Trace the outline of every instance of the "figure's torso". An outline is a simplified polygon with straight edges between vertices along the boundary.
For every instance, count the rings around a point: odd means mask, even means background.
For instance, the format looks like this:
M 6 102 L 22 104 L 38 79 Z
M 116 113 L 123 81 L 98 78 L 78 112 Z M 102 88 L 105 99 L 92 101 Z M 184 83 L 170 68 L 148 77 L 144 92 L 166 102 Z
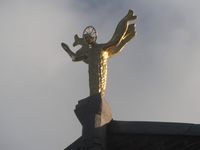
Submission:
M 107 52 L 102 50 L 102 47 L 97 45 L 97 46 L 94 47 L 89 49 L 88 54 L 88 59 L 87 59 L 89 67 L 89 79 L 90 91 L 90 95 L 95 95 L 93 94 L 101 93 L 102 96 L 104 96 L 106 87 L 107 71 L 107 62 L 108 56 Z

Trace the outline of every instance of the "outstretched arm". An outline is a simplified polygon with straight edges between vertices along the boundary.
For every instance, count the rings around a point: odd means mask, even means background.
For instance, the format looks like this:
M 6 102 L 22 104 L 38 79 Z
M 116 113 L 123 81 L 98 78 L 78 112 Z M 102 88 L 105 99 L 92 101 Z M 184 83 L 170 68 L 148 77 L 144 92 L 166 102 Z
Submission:
M 75 53 L 71 51 L 69 47 L 67 47 L 69 46 L 64 43 L 61 43 L 62 48 L 67 52 L 72 59 L 72 61 L 81 61 L 87 59 L 87 57 L 88 56 L 84 55 L 84 53 L 79 50 Z
M 134 37 L 136 33 L 135 28 L 135 24 L 132 24 L 128 26 L 128 29 L 126 33 L 118 45 L 116 46 L 111 47 L 106 50 L 108 53 L 109 57 L 110 57 L 116 54 L 121 51 L 126 44 L 127 43 Z
M 103 48 L 104 50 L 109 49 L 112 47 L 114 47 L 120 44 L 120 43 L 125 37 L 126 36 L 129 24 L 129 22 L 134 20 L 138 17 L 134 15 L 132 10 L 129 10 L 128 14 L 119 22 L 113 35 L 110 41 L 105 44 L 103 44 Z

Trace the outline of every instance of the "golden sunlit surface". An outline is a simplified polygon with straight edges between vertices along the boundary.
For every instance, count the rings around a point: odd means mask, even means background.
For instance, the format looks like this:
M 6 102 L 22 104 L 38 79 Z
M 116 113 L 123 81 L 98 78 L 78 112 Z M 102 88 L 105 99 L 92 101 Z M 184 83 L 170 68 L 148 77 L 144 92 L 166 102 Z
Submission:
M 100 80 L 99 91 L 102 95 L 103 97 L 105 94 L 106 85 L 107 77 L 107 66 L 108 52 L 104 51 L 105 52 L 102 52 L 100 65 L 101 67 L 100 68 L 101 76 L 100 74 L 101 78 L 98 80 Z
M 99 93 L 102 95 L 100 96 L 105 96 L 106 85 L 107 77 L 107 60 L 112 56 L 120 52 L 126 43 L 130 41 L 135 35 L 136 31 L 135 30 L 135 24 L 132 24 L 128 23 L 132 20 L 134 20 L 137 18 L 134 14 L 132 10 L 129 10 L 127 15 L 119 22 L 113 36 L 110 41 L 104 44 L 100 44 L 96 43 L 97 34 L 96 33 L 96 29 L 92 26 L 90 26 L 86 27 L 83 33 L 83 37 L 81 38 L 76 35 L 74 37 L 75 42 L 74 42 L 73 46 L 79 45 L 83 46 L 75 53 L 73 53 L 66 44 L 62 43 L 62 46 L 65 50 L 71 57 L 73 61 L 84 61 L 89 67 L 89 81 L 90 95 L 94 95 Z

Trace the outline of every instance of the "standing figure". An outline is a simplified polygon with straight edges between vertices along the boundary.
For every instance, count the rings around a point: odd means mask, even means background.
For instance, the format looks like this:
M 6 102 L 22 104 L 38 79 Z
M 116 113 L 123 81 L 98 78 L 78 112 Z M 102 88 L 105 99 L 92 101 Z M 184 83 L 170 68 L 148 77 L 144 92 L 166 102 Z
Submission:
M 121 51 L 121 50 L 126 43 L 134 37 L 136 33 L 135 28 L 135 24 L 132 22 L 138 17 L 136 16 L 135 16 L 132 10 L 129 10 L 127 15 L 121 20 L 117 26 L 112 38 L 107 43 L 101 44 L 96 43 L 97 35 L 96 30 L 91 26 L 86 27 L 86 29 L 84 30 L 82 38 L 78 37 L 78 35 L 74 35 L 74 41 L 75 39 L 73 46 L 81 45 L 82 46 L 76 53 L 72 52 L 68 46 L 64 43 L 61 44 L 63 48 L 69 55 L 72 59 L 74 61 L 83 61 L 87 64 L 89 65 L 89 78 L 90 96 L 100 93 L 102 97 L 103 96 L 105 95 L 106 86 L 107 72 L 107 64 L 108 58 Z

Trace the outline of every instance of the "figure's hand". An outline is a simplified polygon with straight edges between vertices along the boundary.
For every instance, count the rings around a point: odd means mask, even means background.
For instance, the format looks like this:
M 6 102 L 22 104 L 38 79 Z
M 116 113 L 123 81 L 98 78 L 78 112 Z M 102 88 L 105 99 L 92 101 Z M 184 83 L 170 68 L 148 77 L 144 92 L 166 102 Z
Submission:
M 128 29 L 125 35 L 125 37 L 129 35 L 130 34 L 132 34 L 134 37 L 136 33 L 136 24 L 130 24 L 128 27 Z
M 79 41 L 80 38 L 79 38 L 77 34 L 74 36 L 74 41 L 73 45 L 74 47 L 80 44 Z
M 129 20 L 133 20 L 137 19 L 137 17 L 134 13 L 133 10 L 130 9 L 128 12 L 127 17 L 131 19 Z
M 62 48 L 66 51 L 69 51 L 70 50 L 67 44 L 66 44 L 62 42 L 61 44 Z
M 129 18 L 127 22 L 128 26 L 128 28 L 125 35 L 124 36 L 125 39 L 126 37 L 130 36 L 130 33 L 132 37 L 135 36 L 136 32 L 136 25 L 134 21 L 136 21 L 134 20 L 138 18 L 137 17 L 134 13 L 133 10 L 130 9 L 128 12 L 127 17 Z
M 63 49 L 67 52 L 72 59 L 73 61 L 75 58 L 75 53 L 72 52 L 68 46 L 68 45 L 62 42 L 61 45 Z

